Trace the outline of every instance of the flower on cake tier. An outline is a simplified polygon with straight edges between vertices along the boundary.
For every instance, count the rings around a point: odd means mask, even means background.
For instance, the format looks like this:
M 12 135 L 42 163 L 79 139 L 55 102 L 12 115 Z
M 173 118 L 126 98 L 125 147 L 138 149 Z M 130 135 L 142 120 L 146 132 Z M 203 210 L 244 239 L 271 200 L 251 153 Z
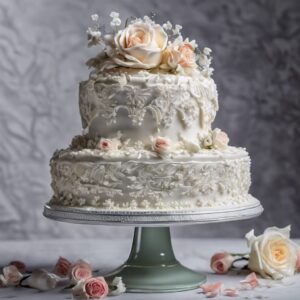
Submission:
M 167 46 L 168 36 L 161 26 L 150 21 L 146 22 L 140 19 L 130 24 L 122 30 L 120 30 L 115 34 L 105 35 L 105 41 L 110 46 L 105 49 L 106 53 L 111 60 L 116 66 L 120 66 L 134 68 L 149 69 L 157 67 L 161 62 L 163 52 Z
M 299 246 L 294 243 L 290 240 L 290 226 L 281 229 L 276 227 L 270 227 L 265 230 L 263 234 L 259 236 L 254 236 L 254 229 L 245 235 L 250 249 L 250 253 L 248 267 L 253 271 L 259 273 L 262 277 L 267 278 L 280 279 L 284 277 L 291 276 L 297 271 L 297 253 L 299 250 Z
M 163 54 L 162 62 L 159 68 L 166 70 L 191 75 L 197 68 L 195 49 L 196 49 L 196 45 L 195 41 L 191 41 L 191 42 L 187 39 L 183 41 L 181 37 L 178 37 L 173 43 L 169 43 L 168 47 L 166 49 Z
M 164 154 L 168 153 L 170 150 L 171 144 L 169 139 L 162 137 L 157 137 L 152 140 L 152 150 L 156 152 L 161 155 Z
M 226 133 L 217 128 L 212 131 L 212 144 L 215 149 L 221 150 L 225 149 L 228 145 L 229 139 Z
M 106 151 L 118 150 L 118 149 L 120 145 L 120 141 L 117 139 L 111 139 L 101 138 L 97 146 L 100 150 L 104 151 L 108 152 Z

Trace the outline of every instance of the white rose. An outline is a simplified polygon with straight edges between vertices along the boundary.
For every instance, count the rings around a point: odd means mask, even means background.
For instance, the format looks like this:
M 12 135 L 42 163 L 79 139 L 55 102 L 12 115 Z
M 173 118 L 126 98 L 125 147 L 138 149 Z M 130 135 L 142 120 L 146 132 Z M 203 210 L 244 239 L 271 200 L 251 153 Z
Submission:
M 270 227 L 266 229 L 262 235 L 256 237 L 253 230 L 246 234 L 246 237 L 250 250 L 249 262 L 248 267 L 253 271 L 258 273 L 265 278 L 281 279 L 281 278 L 294 275 L 297 259 L 297 245 L 290 240 L 290 226 L 281 229 L 276 227 Z
M 116 65 L 125 67 L 149 69 L 156 67 L 160 64 L 162 57 L 162 52 L 166 47 L 168 38 L 167 35 L 161 26 L 157 24 L 152 24 L 141 21 L 131 24 L 123 30 L 119 31 L 114 38 L 115 49 L 116 53 L 107 53 Z

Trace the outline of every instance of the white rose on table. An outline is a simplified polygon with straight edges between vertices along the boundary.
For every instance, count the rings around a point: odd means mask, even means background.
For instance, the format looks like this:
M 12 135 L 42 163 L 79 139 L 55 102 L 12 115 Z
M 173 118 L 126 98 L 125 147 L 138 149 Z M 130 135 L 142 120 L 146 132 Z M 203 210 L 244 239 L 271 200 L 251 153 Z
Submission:
M 250 247 L 250 253 L 248 267 L 253 271 L 259 273 L 263 278 L 281 279 L 285 277 L 292 276 L 296 272 L 297 254 L 300 247 L 290 240 L 290 226 L 281 229 L 276 227 L 270 227 L 265 230 L 263 234 L 259 236 L 254 236 L 254 229 L 245 235 L 248 242 L 248 246 Z
M 162 57 L 162 53 L 167 45 L 168 38 L 166 33 L 160 25 L 140 21 L 128 25 L 125 29 L 118 31 L 114 38 L 114 43 L 115 51 L 110 51 L 107 53 L 115 64 L 119 66 L 134 68 L 150 69 L 156 67 L 160 64 Z

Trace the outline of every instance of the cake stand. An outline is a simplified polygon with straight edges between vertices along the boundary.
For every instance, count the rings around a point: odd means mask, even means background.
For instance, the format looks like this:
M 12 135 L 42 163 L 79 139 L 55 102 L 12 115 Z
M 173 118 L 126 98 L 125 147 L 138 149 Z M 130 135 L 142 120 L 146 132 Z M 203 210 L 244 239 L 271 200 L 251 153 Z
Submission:
M 188 290 L 197 288 L 206 281 L 206 275 L 198 273 L 187 268 L 180 264 L 175 257 L 172 247 L 170 232 L 170 226 L 175 225 L 202 224 L 206 223 L 223 222 L 246 219 L 258 216 L 262 213 L 263 209 L 259 201 L 249 195 L 249 200 L 246 205 L 230 207 L 214 208 L 207 208 L 196 211 L 127 211 L 112 211 L 82 208 L 70 208 L 52 205 L 45 205 L 44 212 L 44 216 L 57 221 L 85 224 L 116 225 L 129 225 L 135 227 L 131 251 L 129 257 L 126 262 L 114 271 L 104 277 L 109 281 L 116 276 L 121 276 L 126 286 L 128 292 L 141 292 L 145 293 L 162 292 L 174 292 Z

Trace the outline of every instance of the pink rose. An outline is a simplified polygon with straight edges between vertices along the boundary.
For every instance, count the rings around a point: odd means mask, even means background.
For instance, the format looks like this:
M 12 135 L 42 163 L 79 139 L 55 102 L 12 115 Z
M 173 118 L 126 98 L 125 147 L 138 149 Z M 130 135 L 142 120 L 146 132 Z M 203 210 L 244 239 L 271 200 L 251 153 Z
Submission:
M 109 288 L 104 278 L 102 277 L 98 277 L 94 278 L 91 278 L 84 280 L 79 281 L 76 286 L 72 289 L 73 298 L 76 299 L 101 299 L 107 296 L 109 292 Z
M 101 138 L 98 144 L 98 148 L 103 151 L 119 150 L 118 149 L 120 142 L 116 139 L 109 139 Z
M 84 280 L 92 277 L 92 270 L 90 264 L 82 260 L 79 260 L 72 266 L 71 271 L 69 275 L 72 281 L 72 282 L 76 283 L 80 281 L 80 280 Z
M 229 140 L 229 139 L 226 133 L 217 128 L 212 131 L 213 148 L 221 150 L 226 148 L 228 144 Z
M 61 277 L 67 277 L 70 271 L 71 265 L 71 264 L 67 259 L 63 257 L 59 257 L 58 261 L 57 261 L 55 266 L 54 269 L 53 273 Z
M 19 271 L 16 266 L 12 265 L 10 265 L 3 268 L 3 274 L 0 279 L 3 285 L 6 286 L 15 286 L 19 285 L 20 281 L 23 277 L 23 276 Z
M 20 261 L 15 260 L 17 261 L 12 261 L 8 264 L 10 265 L 14 265 L 18 269 L 20 273 L 25 273 L 26 271 L 26 266 L 24 262 Z
M 85 289 L 87 294 L 90 298 L 94 298 L 99 299 L 106 297 L 108 295 L 109 289 L 107 284 L 104 278 L 102 277 L 97 277 L 95 278 L 91 278 L 86 281 L 85 285 Z
M 168 152 L 168 151 L 170 148 L 170 141 L 167 139 L 163 137 L 156 137 L 158 138 L 154 139 L 152 146 L 152 149 L 158 153 L 160 153 L 159 154 Z
M 220 294 L 222 286 L 222 283 L 220 282 L 216 282 L 218 283 L 208 284 L 204 284 L 200 286 L 200 287 L 205 295 L 210 298 L 215 297 Z
M 296 266 L 295 267 L 297 272 L 300 272 L 300 251 L 298 251 L 297 254 Z
M 188 42 L 184 42 L 182 46 L 179 47 L 180 59 L 179 64 L 184 68 L 191 68 L 196 67 L 196 58 L 193 46 Z
M 257 277 L 255 272 L 253 272 L 249 274 L 244 280 L 240 281 L 242 288 L 243 289 L 253 289 L 258 286 L 258 282 Z
M 230 254 L 226 252 L 220 252 L 222 253 L 217 253 L 212 256 L 210 266 L 212 270 L 218 274 L 223 274 L 228 272 L 231 267 L 234 260 L 233 256 Z

